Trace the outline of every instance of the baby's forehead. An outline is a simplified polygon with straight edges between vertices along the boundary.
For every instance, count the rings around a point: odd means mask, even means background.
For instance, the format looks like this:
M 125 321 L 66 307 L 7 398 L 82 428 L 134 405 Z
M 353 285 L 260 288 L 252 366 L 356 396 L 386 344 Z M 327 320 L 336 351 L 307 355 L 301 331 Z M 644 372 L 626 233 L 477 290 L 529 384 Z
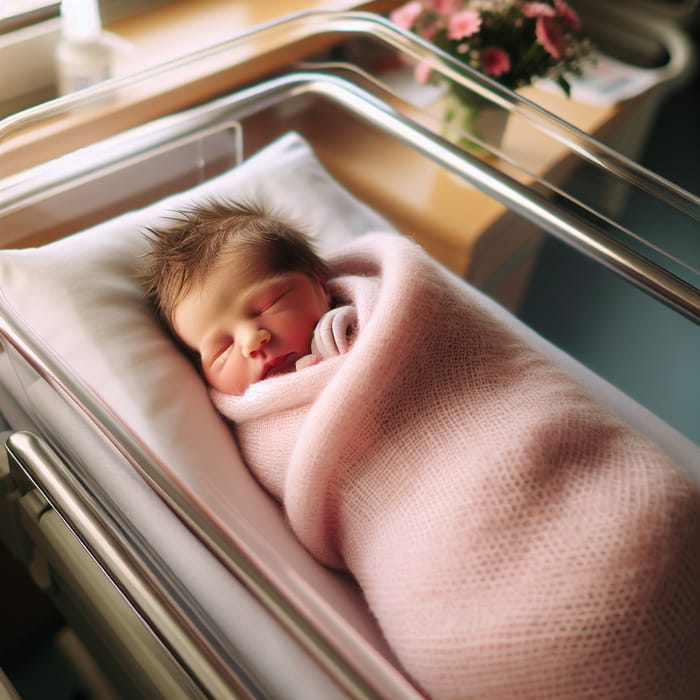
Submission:
M 193 296 L 206 297 L 219 295 L 227 299 L 229 304 L 233 298 L 242 303 L 249 301 L 256 295 L 268 291 L 281 283 L 287 283 L 292 276 L 307 274 L 303 271 L 294 269 L 290 266 L 278 266 L 262 251 L 243 251 L 239 249 L 231 251 L 216 264 L 198 288 L 192 290 Z
M 218 257 L 213 268 L 214 273 L 223 269 L 229 274 L 234 274 L 247 281 L 252 282 L 289 273 L 313 274 L 313 270 L 307 268 L 300 260 L 273 241 L 264 240 L 239 240 L 230 242 Z
M 264 245 L 258 244 L 254 245 L 236 242 L 227 246 L 217 257 L 212 266 L 204 276 L 204 282 L 213 278 L 224 276 L 230 280 L 235 280 L 239 284 L 251 284 L 273 275 L 277 272 L 274 268 L 270 252 Z

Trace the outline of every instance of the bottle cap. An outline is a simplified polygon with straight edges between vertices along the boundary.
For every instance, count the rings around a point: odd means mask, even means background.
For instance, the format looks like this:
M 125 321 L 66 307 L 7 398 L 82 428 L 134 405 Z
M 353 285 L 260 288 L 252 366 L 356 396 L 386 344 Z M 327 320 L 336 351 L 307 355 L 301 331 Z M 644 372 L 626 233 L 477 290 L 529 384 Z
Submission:
M 100 36 L 102 28 L 97 0 L 61 0 L 60 10 L 62 23 L 62 33 L 64 38 L 69 41 L 96 41 Z

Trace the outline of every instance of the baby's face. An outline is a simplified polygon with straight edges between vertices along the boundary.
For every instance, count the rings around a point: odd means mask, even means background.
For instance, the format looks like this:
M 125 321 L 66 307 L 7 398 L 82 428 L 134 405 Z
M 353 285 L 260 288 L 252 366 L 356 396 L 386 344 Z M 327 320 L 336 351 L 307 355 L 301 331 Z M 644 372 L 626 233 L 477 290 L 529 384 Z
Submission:
M 199 354 L 204 377 L 210 385 L 226 393 L 240 395 L 253 383 L 278 374 L 294 371 L 297 360 L 308 354 L 316 322 L 329 310 L 329 294 L 320 279 L 296 272 L 262 274 L 253 268 L 242 271 L 225 266 L 211 273 L 202 285 L 189 293 L 175 309 L 173 320 L 174 330 L 186 345 Z

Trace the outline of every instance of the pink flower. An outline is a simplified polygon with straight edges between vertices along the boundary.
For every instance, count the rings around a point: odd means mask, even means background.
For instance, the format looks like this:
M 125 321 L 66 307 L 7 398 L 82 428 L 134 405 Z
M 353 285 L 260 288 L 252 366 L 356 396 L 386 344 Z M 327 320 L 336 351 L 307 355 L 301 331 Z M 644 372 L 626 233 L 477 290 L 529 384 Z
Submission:
M 450 15 L 458 11 L 458 10 L 462 4 L 462 0 L 428 0 L 427 5 L 428 8 L 444 15 Z
M 429 64 L 425 62 L 419 62 L 416 66 L 414 70 L 414 76 L 417 83 L 422 84 L 426 84 L 430 77 L 432 70 Z
M 578 13 L 563 0 L 554 0 L 557 15 L 574 31 L 578 31 L 582 25 Z
M 547 17 L 538 17 L 535 30 L 537 39 L 544 48 L 554 59 L 559 60 L 563 58 L 565 54 L 566 44 L 566 38 L 561 28 L 554 19 Z
M 412 26 L 422 11 L 422 3 L 418 0 L 414 0 L 392 11 L 390 15 L 390 20 L 402 29 L 409 30 Z
M 478 32 L 481 27 L 481 18 L 477 11 L 470 10 L 464 10 L 453 15 L 449 18 L 448 25 L 448 38 L 454 40 L 459 40 L 470 36 Z
M 506 51 L 499 47 L 490 46 L 483 49 L 481 59 L 481 63 L 484 73 L 498 77 L 499 76 L 510 71 L 511 67 L 510 57 Z
M 555 17 L 555 11 L 553 7 L 543 2 L 528 2 L 523 5 L 522 12 L 524 16 L 529 18 L 550 17 Z

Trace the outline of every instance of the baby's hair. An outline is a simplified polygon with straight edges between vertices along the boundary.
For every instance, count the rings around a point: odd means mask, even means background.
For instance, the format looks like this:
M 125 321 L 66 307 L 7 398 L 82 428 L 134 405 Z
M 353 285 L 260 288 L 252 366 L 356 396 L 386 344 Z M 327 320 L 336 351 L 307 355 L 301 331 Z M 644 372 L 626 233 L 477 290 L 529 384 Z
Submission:
M 308 236 L 258 205 L 248 202 L 235 203 L 219 200 L 211 200 L 180 210 L 172 216 L 172 224 L 161 227 L 151 227 L 146 230 L 152 246 L 147 254 L 148 262 L 143 281 L 147 295 L 168 325 L 172 326 L 174 310 L 182 299 L 205 280 L 208 275 L 226 260 L 226 255 L 233 250 L 245 252 L 245 246 L 253 253 L 262 254 L 270 273 L 299 272 L 310 275 L 320 274 L 327 277 L 327 264 L 316 252 Z

